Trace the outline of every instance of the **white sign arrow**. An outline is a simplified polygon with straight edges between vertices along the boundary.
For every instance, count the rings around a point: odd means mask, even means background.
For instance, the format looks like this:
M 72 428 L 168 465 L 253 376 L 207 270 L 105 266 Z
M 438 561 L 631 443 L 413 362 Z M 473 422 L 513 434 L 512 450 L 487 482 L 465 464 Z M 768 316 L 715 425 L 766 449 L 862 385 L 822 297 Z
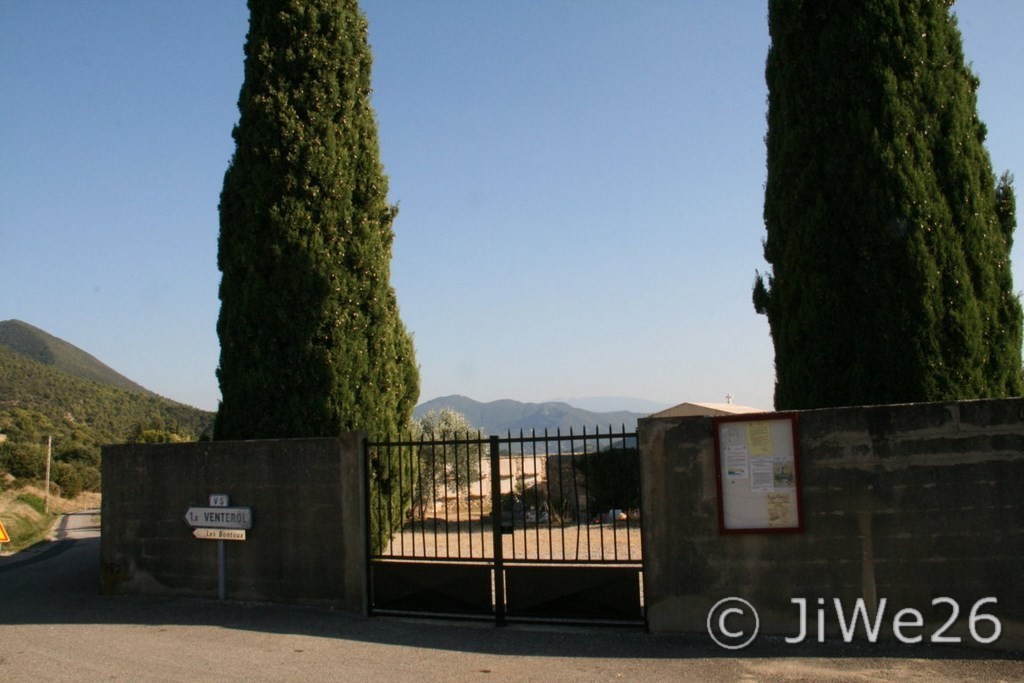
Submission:
M 252 529 L 252 512 L 250 507 L 189 507 L 184 517 L 186 523 L 193 528 L 243 529 Z
M 241 529 L 194 528 L 193 535 L 196 539 L 219 540 L 242 541 L 246 540 L 246 530 Z

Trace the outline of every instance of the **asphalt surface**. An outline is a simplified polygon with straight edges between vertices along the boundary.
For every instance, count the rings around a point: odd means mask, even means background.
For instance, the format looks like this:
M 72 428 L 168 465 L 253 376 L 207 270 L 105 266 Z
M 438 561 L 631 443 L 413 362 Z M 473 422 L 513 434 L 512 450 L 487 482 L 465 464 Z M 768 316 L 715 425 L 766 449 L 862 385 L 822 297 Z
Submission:
M 76 513 L 63 519 L 57 539 L 15 556 L 0 558 L 0 681 L 254 681 L 593 681 L 616 680 L 673 681 L 860 681 L 883 680 L 936 681 L 1024 681 L 1022 655 L 972 649 L 877 645 L 818 644 L 797 649 L 780 641 L 760 640 L 741 652 L 722 651 L 704 634 L 689 636 L 650 634 L 637 630 L 525 626 L 499 628 L 486 624 L 367 617 L 318 609 L 172 598 L 100 596 L 98 590 L 99 544 L 98 518 L 93 513 Z

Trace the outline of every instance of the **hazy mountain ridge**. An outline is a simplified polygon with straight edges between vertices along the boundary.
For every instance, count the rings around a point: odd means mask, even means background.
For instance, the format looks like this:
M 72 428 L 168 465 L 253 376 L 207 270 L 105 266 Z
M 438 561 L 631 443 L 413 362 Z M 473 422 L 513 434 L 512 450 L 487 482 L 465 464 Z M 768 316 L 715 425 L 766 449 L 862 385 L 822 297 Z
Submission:
M 17 408 L 34 410 L 44 414 L 55 424 L 70 423 L 90 426 L 101 439 L 110 442 L 123 440 L 131 428 L 156 416 L 199 436 L 212 422 L 214 413 L 163 398 L 118 373 L 81 349 L 40 329 L 18 320 L 0 321 L 0 412 Z M 624 410 L 603 411 L 587 410 L 563 401 L 532 403 L 505 399 L 482 403 L 459 394 L 428 400 L 415 408 L 415 416 L 419 417 L 431 410 L 451 408 L 465 415 L 472 424 L 491 434 L 527 432 L 582 431 L 635 430 L 638 419 L 650 413 Z M 618 400 L 611 396 L 592 399 L 598 405 Z M 646 404 L 641 399 L 623 399 Z
M 438 411 L 444 408 L 450 408 L 465 415 L 471 424 L 482 429 L 487 433 L 500 435 L 510 431 L 514 433 L 531 431 L 542 432 L 545 428 L 551 432 L 560 429 L 565 433 L 571 428 L 577 433 L 586 428 L 588 433 L 599 427 L 603 434 L 610 428 L 614 431 L 620 431 L 624 426 L 627 431 L 635 430 L 638 418 L 643 417 L 648 413 L 625 411 L 596 412 L 581 409 L 563 402 L 526 403 L 508 399 L 503 399 L 490 402 L 480 402 L 461 395 L 451 395 L 430 400 L 418 405 L 414 412 L 414 417 L 420 417 L 431 410 Z

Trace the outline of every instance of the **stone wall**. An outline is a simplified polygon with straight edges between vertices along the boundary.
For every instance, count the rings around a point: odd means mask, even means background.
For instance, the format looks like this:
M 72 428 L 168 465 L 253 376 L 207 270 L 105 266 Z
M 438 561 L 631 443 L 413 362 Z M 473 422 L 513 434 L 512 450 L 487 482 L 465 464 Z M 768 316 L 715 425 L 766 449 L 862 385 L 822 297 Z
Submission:
M 797 413 L 803 524 L 802 533 L 719 533 L 712 417 L 650 418 L 639 422 L 645 603 L 650 630 L 706 633 L 708 612 L 719 599 L 739 596 L 758 608 L 761 633 L 791 637 L 799 634 L 799 614 L 792 599 L 806 598 L 813 619 L 821 601 L 829 640 L 840 634 L 831 603 L 837 598 L 849 613 L 859 598 L 872 609 L 884 598 L 887 603 L 880 637 L 892 638 L 891 617 L 906 607 L 922 612 L 924 627 L 907 630 L 928 640 L 951 616 L 948 603 L 931 604 L 938 598 L 950 598 L 961 607 L 956 625 L 944 635 L 961 636 L 969 646 L 968 615 L 976 601 L 993 596 L 998 602 L 982 610 L 999 618 L 1003 634 L 994 646 L 1024 651 L 1024 581 L 1019 580 L 1024 550 L 1024 398 L 804 411 Z M 363 612 L 367 603 L 367 526 L 361 434 L 334 439 L 221 442 L 166 445 L 125 445 L 104 447 L 101 579 L 104 592 L 218 596 L 218 542 L 196 539 L 182 517 L 190 506 L 207 506 L 211 493 L 228 494 L 232 506 L 251 507 L 254 521 L 245 541 L 224 541 L 228 599 L 312 604 Z
M 839 635 L 833 600 L 838 598 L 848 613 L 860 597 L 870 609 L 885 597 L 887 605 L 880 638 L 892 638 L 892 615 L 906 607 L 922 612 L 925 627 L 903 631 L 929 639 L 952 615 L 948 603 L 931 604 L 936 598 L 949 597 L 961 607 L 958 622 L 946 635 L 961 635 L 966 646 L 972 644 L 967 622 L 971 608 L 979 599 L 994 597 L 999 601 L 980 610 L 998 617 L 1004 632 L 996 647 L 1024 650 L 1024 582 L 1020 578 L 1024 553 L 1024 398 L 804 411 L 797 414 L 804 532 L 719 534 L 712 417 L 645 419 L 639 424 L 643 495 L 645 592 L 650 630 L 706 633 L 709 609 L 720 599 L 735 596 L 747 600 L 759 611 L 761 633 L 795 637 L 799 632 L 798 610 L 791 599 L 807 598 L 811 617 L 809 639 L 816 639 L 817 598 L 823 598 L 828 639 Z M 992 633 L 980 623 L 978 632 Z
M 253 524 L 244 541 L 225 541 L 226 596 L 230 599 L 314 604 L 361 612 L 366 610 L 367 529 L 361 434 L 348 434 L 336 439 L 312 439 L 206 442 L 182 444 L 108 446 L 103 449 L 101 582 L 104 593 L 176 594 L 217 598 L 218 594 L 218 541 L 196 539 L 183 517 L 189 506 L 207 507 L 210 494 L 229 494 L 231 507 L 250 507 Z

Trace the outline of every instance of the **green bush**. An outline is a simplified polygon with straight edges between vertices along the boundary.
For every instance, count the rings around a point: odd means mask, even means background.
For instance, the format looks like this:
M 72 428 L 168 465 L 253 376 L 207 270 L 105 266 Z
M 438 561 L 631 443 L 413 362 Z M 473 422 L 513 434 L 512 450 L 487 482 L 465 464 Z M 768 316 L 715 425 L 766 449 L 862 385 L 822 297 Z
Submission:
M 591 454 L 581 459 L 576 465 L 585 468 L 588 505 L 592 513 L 602 513 L 611 509 L 630 510 L 640 508 L 640 479 L 638 453 L 635 448 L 617 448 Z
M 56 462 L 52 464 L 51 481 L 59 487 L 61 491 L 61 496 L 67 499 L 73 498 L 79 494 L 83 489 L 83 483 L 78 467 L 70 463 L 62 462 Z
M 81 463 L 75 463 L 82 485 L 82 491 L 92 491 L 99 492 L 101 489 L 101 473 L 99 468 Z
M 66 498 L 72 498 L 82 491 L 99 491 L 100 485 L 100 473 L 101 451 L 99 446 L 77 442 L 73 442 L 62 448 L 55 456 L 52 467 L 51 480 L 62 488 L 62 495 Z
M 35 444 L 17 443 L 5 443 L 0 445 L 0 470 L 5 470 L 17 478 L 41 478 L 45 476 L 46 451 L 44 447 Z
M 81 463 L 97 467 L 99 466 L 101 459 L 101 449 L 98 445 L 72 441 L 55 450 L 54 459 L 64 461 L 70 463 Z

